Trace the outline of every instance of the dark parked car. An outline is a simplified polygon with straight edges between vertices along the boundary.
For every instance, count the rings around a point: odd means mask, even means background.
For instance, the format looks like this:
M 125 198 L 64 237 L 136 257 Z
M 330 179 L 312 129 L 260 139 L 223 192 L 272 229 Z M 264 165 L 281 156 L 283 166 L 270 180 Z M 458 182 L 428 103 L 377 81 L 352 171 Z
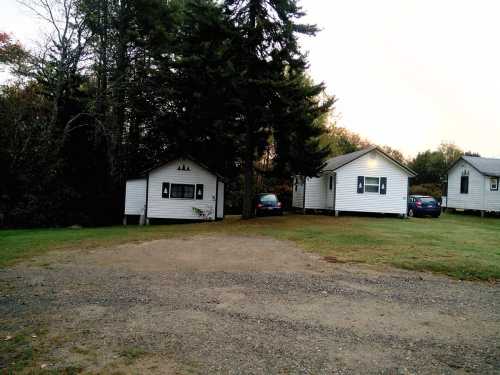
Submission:
M 257 216 L 262 215 L 283 215 L 282 205 L 275 193 L 265 193 L 263 194 L 258 194 L 256 198 L 256 212 Z
M 422 216 L 429 215 L 433 217 L 439 217 L 441 213 L 441 204 L 434 198 L 430 196 L 416 195 L 411 195 L 409 199 L 408 206 L 408 216 L 412 217 L 417 216 Z

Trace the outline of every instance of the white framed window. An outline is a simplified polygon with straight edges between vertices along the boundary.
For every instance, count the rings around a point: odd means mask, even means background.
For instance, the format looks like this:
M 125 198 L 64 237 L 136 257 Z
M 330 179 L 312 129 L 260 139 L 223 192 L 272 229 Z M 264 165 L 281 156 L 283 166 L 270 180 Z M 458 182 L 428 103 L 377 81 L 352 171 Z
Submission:
M 365 182 L 364 184 L 365 192 L 370 193 L 379 193 L 380 187 L 380 178 L 378 177 L 365 177 Z
M 493 191 L 498 191 L 499 189 L 499 178 L 497 177 L 490 177 L 490 190 Z

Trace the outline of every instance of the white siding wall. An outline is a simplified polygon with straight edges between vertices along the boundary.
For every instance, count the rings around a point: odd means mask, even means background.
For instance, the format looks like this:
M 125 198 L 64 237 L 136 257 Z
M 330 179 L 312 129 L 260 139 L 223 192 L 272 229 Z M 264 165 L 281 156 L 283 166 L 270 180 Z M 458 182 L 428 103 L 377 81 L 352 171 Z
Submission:
M 485 183 L 485 177 L 467 162 L 461 159 L 448 173 L 448 184 L 447 207 L 450 208 L 462 209 L 479 210 L 483 209 L 483 200 Z M 460 191 L 461 176 L 466 170 L 469 174 L 469 189 L 468 194 L 461 194 Z
M 211 210 L 211 219 L 214 219 L 215 214 L 216 190 L 216 176 L 211 173 L 190 160 L 177 160 L 152 171 L 149 176 L 148 203 L 148 218 L 196 219 L 201 219 L 193 210 L 193 206 L 205 210 Z M 162 182 L 186 184 L 204 184 L 203 200 L 162 198 Z M 189 166 L 191 170 L 187 171 L 178 170 L 179 165 Z
M 326 209 L 327 176 L 322 176 L 318 177 L 307 177 L 306 181 L 305 192 L 306 208 L 311 209 Z
M 218 184 L 217 213 L 217 218 L 223 218 L 224 216 L 224 189 L 225 187 L 223 182 L 219 180 Z
M 294 180 L 292 198 L 292 207 L 297 208 L 303 208 L 304 206 L 304 187 L 303 180 L 300 176 L 295 176 Z
M 374 151 L 344 166 L 337 170 L 336 206 L 336 210 L 343 211 L 383 213 L 402 214 L 406 214 L 407 209 L 408 179 L 409 175 L 402 169 L 394 163 L 378 152 Z M 387 192 L 385 195 L 377 193 L 369 193 L 357 194 L 357 182 L 358 176 L 373 177 L 387 177 Z
M 495 211 L 500 212 L 500 190 L 496 191 L 491 191 L 490 186 L 490 179 L 489 177 L 485 177 L 485 191 L 484 195 L 485 209 L 489 211 Z
M 124 211 L 125 215 L 141 215 L 144 213 L 146 201 L 146 187 L 147 179 L 134 179 L 126 181 L 125 205 L 125 209 Z

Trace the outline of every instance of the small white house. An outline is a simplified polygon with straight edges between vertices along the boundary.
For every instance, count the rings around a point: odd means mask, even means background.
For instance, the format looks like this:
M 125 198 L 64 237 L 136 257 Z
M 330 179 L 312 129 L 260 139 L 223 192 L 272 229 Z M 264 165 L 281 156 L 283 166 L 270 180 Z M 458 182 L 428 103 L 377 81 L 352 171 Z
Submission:
M 380 149 L 374 146 L 369 148 L 329 159 L 318 177 L 310 177 L 294 176 L 293 201 L 293 208 L 334 211 L 337 216 L 341 211 L 352 212 L 385 213 L 406 216 L 407 212 L 407 202 L 409 187 L 409 179 L 417 174 L 397 161 Z
M 141 217 L 143 222 L 149 222 L 149 219 L 176 219 L 199 220 L 209 220 L 224 219 L 224 183 L 221 176 L 211 171 L 207 167 L 191 158 L 179 158 L 147 171 L 142 177 L 131 179 L 126 182 L 124 222 L 129 215 L 136 215 Z
M 453 209 L 468 210 L 475 210 L 483 212 L 500 212 L 500 193 L 499 189 L 500 167 L 500 159 L 467 156 L 463 156 L 450 167 L 448 172 L 446 188 L 443 199 L 443 206 Z

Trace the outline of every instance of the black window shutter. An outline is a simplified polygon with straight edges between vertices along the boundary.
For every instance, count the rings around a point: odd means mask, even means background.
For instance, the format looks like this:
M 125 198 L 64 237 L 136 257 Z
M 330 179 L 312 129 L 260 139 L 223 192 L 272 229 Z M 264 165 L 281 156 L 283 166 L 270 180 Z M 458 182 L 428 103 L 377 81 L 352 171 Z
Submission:
M 357 193 L 361 194 L 364 193 L 364 176 L 358 176 L 357 183 Z
M 333 176 L 330 176 L 329 179 L 329 190 L 332 190 L 333 188 Z
M 203 198 L 203 193 L 204 185 L 202 184 L 197 184 L 196 187 L 196 199 L 198 200 L 202 200 Z
M 384 194 L 385 196 L 387 189 L 387 178 L 385 177 L 381 177 L 380 182 L 380 194 Z
M 162 185 L 162 198 L 169 198 L 169 193 L 170 183 L 167 182 L 163 182 Z

